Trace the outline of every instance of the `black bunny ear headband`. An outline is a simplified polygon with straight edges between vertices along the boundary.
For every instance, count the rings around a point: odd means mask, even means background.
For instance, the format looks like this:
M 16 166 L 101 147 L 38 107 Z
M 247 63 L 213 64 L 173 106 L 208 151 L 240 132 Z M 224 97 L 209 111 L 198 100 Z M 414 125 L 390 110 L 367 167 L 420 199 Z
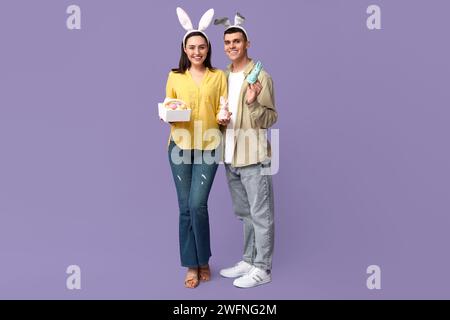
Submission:
M 214 22 L 215 25 L 219 25 L 221 24 L 225 26 L 225 31 L 231 28 L 237 28 L 243 31 L 248 40 L 248 35 L 246 30 L 244 29 L 242 25 L 244 24 L 245 20 L 245 18 L 239 13 L 235 14 L 234 25 L 231 24 L 230 20 L 226 17 L 218 19 L 217 18 Z

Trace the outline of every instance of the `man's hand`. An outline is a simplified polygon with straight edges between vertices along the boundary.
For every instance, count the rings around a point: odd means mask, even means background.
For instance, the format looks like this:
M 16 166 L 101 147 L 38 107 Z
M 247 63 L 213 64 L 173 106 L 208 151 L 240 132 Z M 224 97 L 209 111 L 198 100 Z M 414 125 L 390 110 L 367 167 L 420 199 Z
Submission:
M 249 105 L 255 102 L 262 89 L 262 86 L 260 82 L 258 81 L 253 84 L 249 84 L 247 89 L 246 96 L 246 101 L 247 105 Z

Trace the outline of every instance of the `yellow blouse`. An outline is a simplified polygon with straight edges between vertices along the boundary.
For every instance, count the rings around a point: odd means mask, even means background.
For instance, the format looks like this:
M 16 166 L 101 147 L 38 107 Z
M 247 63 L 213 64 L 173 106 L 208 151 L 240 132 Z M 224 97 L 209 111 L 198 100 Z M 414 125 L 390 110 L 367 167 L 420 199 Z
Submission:
M 220 109 L 220 96 L 227 97 L 227 82 L 226 77 L 223 71 L 217 69 L 213 71 L 207 68 L 201 83 L 198 85 L 193 79 L 188 69 L 184 74 L 169 72 L 166 88 L 166 97 L 179 99 L 183 101 L 192 109 L 190 122 L 180 122 L 172 123 L 170 136 L 174 141 L 181 149 L 213 150 L 219 146 L 220 139 L 214 131 L 208 129 L 215 129 L 219 130 L 219 126 L 216 120 Z

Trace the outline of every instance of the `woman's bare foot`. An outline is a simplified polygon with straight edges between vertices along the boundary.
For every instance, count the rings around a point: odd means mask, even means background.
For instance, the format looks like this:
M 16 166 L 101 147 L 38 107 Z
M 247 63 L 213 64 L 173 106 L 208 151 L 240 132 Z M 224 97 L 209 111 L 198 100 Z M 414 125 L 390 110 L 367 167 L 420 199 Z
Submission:
M 186 288 L 192 288 L 190 289 L 196 288 L 199 284 L 198 269 L 196 268 L 188 268 L 184 283 Z
M 200 266 L 198 269 L 198 273 L 201 281 L 209 281 L 211 278 L 211 273 L 209 265 L 204 265 L 206 266 Z

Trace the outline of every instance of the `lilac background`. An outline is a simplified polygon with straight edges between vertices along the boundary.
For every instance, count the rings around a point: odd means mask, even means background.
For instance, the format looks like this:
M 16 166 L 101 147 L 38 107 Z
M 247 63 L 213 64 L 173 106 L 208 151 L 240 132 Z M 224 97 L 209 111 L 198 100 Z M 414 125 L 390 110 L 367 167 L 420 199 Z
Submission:
M 450 48 L 448 40 L 449 1 L 316 0 L 300 1 L 210 1 L 1 0 L 0 11 L 0 298 L 81 299 L 310 299 L 449 298 L 450 159 L 448 140 Z M 262 61 L 275 80 L 281 145 L 280 172 L 274 178 L 276 197 L 276 246 L 272 284 L 251 290 L 237 290 L 216 271 L 239 260 L 242 246 L 241 223 L 233 217 L 222 166 L 219 171 L 210 198 L 214 280 L 194 290 L 183 289 L 184 269 L 179 266 L 176 195 L 166 155 L 168 128 L 156 116 L 156 103 L 163 98 L 167 72 L 177 64 L 182 33 L 174 11 L 178 4 L 186 9 L 196 24 L 203 12 L 213 6 L 217 16 L 233 16 L 236 9 L 248 18 L 247 26 L 253 42 L 250 55 Z M 213 65 L 223 68 L 227 62 L 221 45 L 222 29 L 214 26 L 207 31 L 213 43 Z M 367 5 L 376 3 L 382 7 L 382 31 L 370 31 L 365 27 Z M 66 7 L 72 3 L 82 6 L 82 31 L 66 30 Z M 67 291 L 65 269 L 73 263 L 82 268 L 82 291 Z M 382 291 L 366 289 L 366 267 L 374 263 L 382 267 Z

